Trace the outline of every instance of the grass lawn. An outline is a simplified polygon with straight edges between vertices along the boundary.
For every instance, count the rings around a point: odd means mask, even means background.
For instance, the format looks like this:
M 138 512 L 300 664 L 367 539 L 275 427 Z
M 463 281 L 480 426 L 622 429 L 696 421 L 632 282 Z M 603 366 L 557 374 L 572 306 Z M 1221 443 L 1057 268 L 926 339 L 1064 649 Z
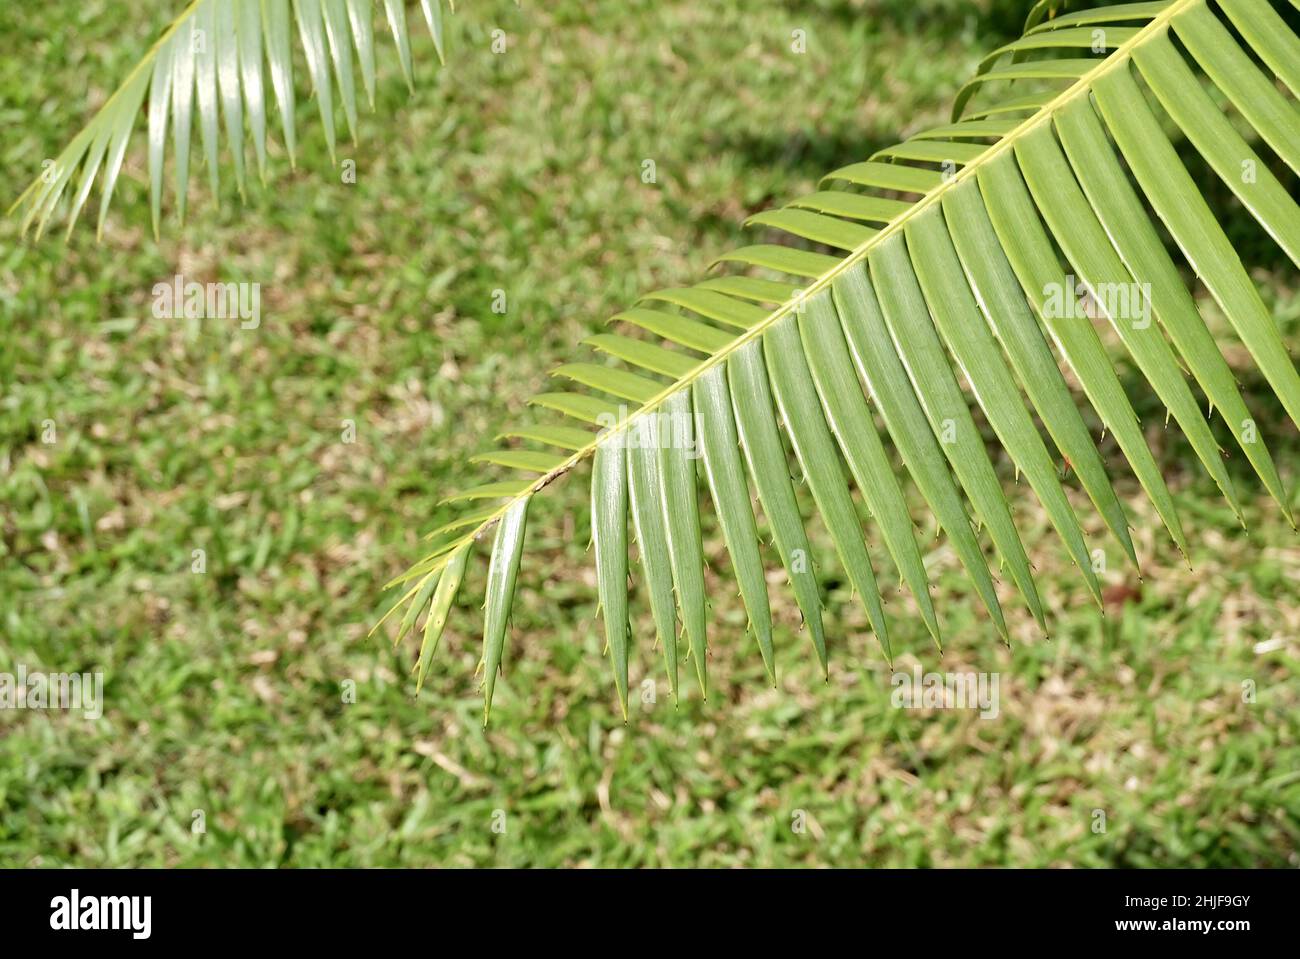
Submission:
M 825 587 L 831 678 L 823 683 L 782 573 L 771 573 L 780 687 L 767 686 L 712 515 L 704 529 L 713 591 L 709 701 L 690 688 L 672 705 L 640 583 L 634 597 L 633 716 L 622 723 L 602 652 L 582 469 L 534 501 L 503 677 L 486 731 L 476 677 L 486 563 L 475 563 L 424 691 L 408 678 L 416 646 L 366 632 L 389 600 L 379 587 L 420 555 L 421 535 L 451 515 L 440 498 L 484 474 L 467 463 L 604 321 L 643 291 L 698 280 L 710 258 L 741 242 L 745 215 L 812 188 L 818 175 L 945 117 L 953 93 L 984 52 L 1018 34 L 1026 3 L 929 0 L 723 0 L 695 3 L 479 0 L 450 18 L 448 68 L 438 72 L 427 34 L 417 38 L 418 91 L 409 97 L 385 48 L 377 113 L 363 115 L 350 185 L 329 162 L 314 104 L 299 109 L 300 168 L 273 149 L 274 180 L 241 207 L 229 182 L 216 209 L 196 149 L 189 220 L 182 230 L 169 206 L 161 245 L 150 234 L 142 124 L 102 244 L 86 222 L 73 235 L 24 244 L 8 219 L 0 234 L 0 670 L 103 671 L 107 706 L 100 720 L 58 712 L 0 711 L 0 866 L 943 865 L 1300 866 L 1300 540 L 1237 456 L 1230 459 L 1250 528 L 1243 532 L 1182 437 L 1120 363 L 1193 544 L 1186 567 L 1109 440 L 1102 446 L 1133 524 L 1144 578 L 1125 567 L 1087 502 L 1071 489 L 1091 543 L 1111 551 L 1103 618 L 1026 487 L 1000 462 L 1049 610 L 1049 641 L 1003 582 L 1013 644 L 999 645 L 946 541 L 930 539 L 926 555 L 947 647 L 939 660 L 908 597 L 886 579 L 898 667 L 999 673 L 1000 714 L 893 708 L 889 672 L 819 524 L 809 524 Z M 13 196 L 109 93 L 181 4 L 159 0 L 83 0 L 56 29 L 41 5 L 0 4 L 0 158 Z M 151 289 L 175 276 L 261 284 L 261 324 L 154 319 Z M 1224 345 L 1300 513 L 1300 441 L 1234 341 Z M 1300 353 L 1300 300 L 1293 266 L 1257 243 L 1265 300 Z M 491 52 L 491 30 L 506 31 L 507 52 Z M 792 31 L 806 31 L 807 53 L 791 52 Z

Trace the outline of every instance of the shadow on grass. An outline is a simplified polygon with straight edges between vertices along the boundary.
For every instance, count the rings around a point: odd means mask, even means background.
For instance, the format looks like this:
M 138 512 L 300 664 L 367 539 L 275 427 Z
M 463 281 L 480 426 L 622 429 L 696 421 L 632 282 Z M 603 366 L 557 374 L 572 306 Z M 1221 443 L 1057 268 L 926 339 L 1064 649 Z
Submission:
M 897 136 L 864 131 L 856 132 L 845 129 L 826 135 L 810 135 L 805 131 L 774 131 L 770 134 L 740 133 L 719 135 L 708 147 L 711 152 L 733 154 L 749 168 L 781 171 L 790 175 L 791 179 L 803 178 L 815 181 L 834 169 L 863 160 L 878 150 L 897 142 Z
M 1026 17 L 1033 3 L 1028 0 L 984 0 L 980 2 L 954 2 L 950 0 L 862 0 L 827 0 L 811 6 L 820 13 L 837 19 L 847 26 L 869 21 L 875 22 L 888 21 L 892 26 L 949 38 L 967 36 L 972 29 L 976 38 L 986 46 L 1015 39 L 1021 35 Z

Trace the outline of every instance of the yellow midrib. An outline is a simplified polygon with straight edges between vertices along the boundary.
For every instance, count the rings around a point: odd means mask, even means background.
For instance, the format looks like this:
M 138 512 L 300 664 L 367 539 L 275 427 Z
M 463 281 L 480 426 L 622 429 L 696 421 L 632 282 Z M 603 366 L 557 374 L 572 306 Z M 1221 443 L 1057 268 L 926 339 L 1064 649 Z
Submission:
M 195 10 L 203 0 L 193 0 L 183 12 L 171 23 L 151 46 L 142 59 L 136 63 L 123 82 L 119 85 L 86 125 L 68 142 L 73 144 L 99 116 L 103 116 L 111 106 L 136 79 L 143 69 L 148 65 L 152 70 L 152 63 L 162 45 L 166 42 L 185 20 L 192 16 Z M 38 176 L 9 207 L 6 215 L 11 215 L 19 206 L 42 182 Z M 137 122 L 133 116 L 132 123 Z
M 1050 119 L 1058 109 L 1076 97 L 1087 93 L 1096 79 L 1126 63 L 1133 49 L 1163 32 L 1175 16 L 1205 2 L 1201 0 L 1176 0 L 1131 38 L 1117 48 L 1090 71 L 985 151 L 981 156 L 933 189 L 800 292 L 799 298 L 784 302 L 764 319 L 644 404 L 616 428 L 572 454 L 558 466 L 532 483 L 527 491 L 507 500 L 499 510 L 449 547 L 374 627 L 378 628 L 391 613 L 417 591 L 429 576 L 436 574 L 456 551 L 479 539 L 517 502 L 536 493 L 592 454 L 600 443 L 625 432 L 640 416 L 655 410 L 671 396 L 690 386 L 695 380 L 724 361 L 733 353 L 759 338 L 772 326 L 791 312 L 797 305 L 829 286 L 837 278 L 866 257 L 870 251 L 904 229 L 909 220 L 940 201 L 946 192 L 976 173 L 981 167 L 1015 146 L 1017 139 Z

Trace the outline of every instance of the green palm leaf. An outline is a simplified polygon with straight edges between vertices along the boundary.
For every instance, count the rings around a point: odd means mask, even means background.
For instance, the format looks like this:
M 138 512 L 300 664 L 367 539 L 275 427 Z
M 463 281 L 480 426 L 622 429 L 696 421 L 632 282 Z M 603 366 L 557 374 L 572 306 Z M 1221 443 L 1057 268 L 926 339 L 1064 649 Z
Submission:
M 611 320 L 618 330 L 590 340 L 612 363 L 572 363 L 555 372 L 592 391 L 544 395 L 537 403 L 578 422 L 605 427 L 582 443 L 573 424 L 517 429 L 513 437 L 561 446 L 563 459 L 415 567 L 407 602 L 431 604 L 417 577 L 432 575 L 542 487 L 591 458 L 600 597 L 619 697 L 626 713 L 629 630 L 626 515 L 629 490 L 658 639 L 673 651 L 679 613 L 703 689 L 705 638 L 695 461 L 644 424 L 664 416 L 698 430 L 704 473 L 764 662 L 772 673 L 770 611 L 756 543 L 755 493 L 823 664 L 827 653 L 818 590 L 790 477 L 789 448 L 886 655 L 890 644 L 876 574 L 892 561 L 937 643 L 941 633 L 901 483 L 909 475 L 965 566 L 998 634 L 1007 630 L 972 518 L 978 518 L 1032 616 L 1047 621 L 1007 498 L 969 407 L 978 404 L 1002 447 L 1041 501 L 1090 594 L 1101 601 L 1088 542 L 1065 494 L 1054 456 L 1064 457 L 1130 562 L 1137 559 L 1124 512 L 1061 369 L 1071 372 L 1182 550 L 1186 539 L 1174 503 L 1092 321 L 1108 324 L 1238 515 L 1237 494 L 1187 375 L 1205 392 L 1268 491 L 1287 512 L 1287 492 L 1179 268 L 1190 267 L 1203 280 L 1294 422 L 1300 425 L 1300 381 L 1283 342 L 1209 204 L 1164 131 L 1179 129 L 1289 257 L 1300 254 L 1300 206 L 1238 130 L 1248 127 L 1294 171 L 1300 149 L 1300 110 L 1279 89 L 1294 86 L 1296 39 L 1266 0 L 1163 0 L 1056 14 L 1057 4 L 1038 3 L 1022 40 L 993 52 L 958 95 L 952 122 L 828 174 L 820 191 L 751 217 L 748 224 L 787 235 L 781 243 L 758 242 L 717 258 L 741 271 L 653 294 Z M 871 555 L 852 491 L 856 487 L 889 557 Z M 659 455 L 614 453 L 630 438 L 659 440 Z M 1209 88 L 1217 83 L 1240 116 L 1225 120 Z M 653 528 L 655 496 L 664 503 L 661 529 Z M 887 442 L 899 453 L 904 474 L 894 473 Z M 1161 242 L 1162 229 L 1171 234 L 1182 261 Z M 1246 160 L 1259 176 L 1240 178 Z
M 1167 485 L 1094 323 L 1108 326 L 1239 517 L 1238 497 L 1209 422 L 1217 410 L 1258 479 L 1289 517 L 1287 490 L 1185 279 L 1196 274 L 1293 422 L 1300 426 L 1300 380 L 1285 344 L 1221 223 L 1226 214 L 1185 165 L 1170 134 L 1183 138 L 1292 262 L 1300 265 L 1300 211 L 1294 177 L 1300 164 L 1300 40 L 1268 0 L 1155 0 L 1060 13 L 1060 0 L 1039 0 L 1030 10 L 1024 37 L 993 51 L 956 95 L 951 121 L 829 173 L 814 193 L 749 218 L 764 236 L 715 260 L 729 269 L 694 286 L 650 292 L 587 342 L 598 354 L 553 371 L 567 386 L 532 398 L 542 418 L 505 431 L 503 447 L 473 457 L 494 472 L 486 481 L 445 498 L 465 510 L 430 533 L 429 551 L 389 585 L 402 592 L 376 628 L 400 609 L 398 641 L 424 623 L 415 673 L 422 683 L 475 548 L 492 531 L 482 658 L 486 719 L 503 659 L 530 502 L 560 477 L 590 460 L 592 529 L 599 599 L 618 698 L 626 717 L 631 672 L 630 543 L 635 540 L 673 693 L 678 694 L 678 624 L 704 694 L 710 631 L 699 503 L 707 487 L 767 675 L 776 677 L 760 515 L 824 669 L 829 655 L 820 588 L 792 474 L 800 475 L 887 657 L 890 625 L 876 577 L 895 567 L 936 644 L 942 635 L 905 491 L 908 478 L 968 573 L 996 636 L 1009 635 L 987 556 L 996 554 L 1030 615 L 1045 629 L 1048 621 L 1007 496 L 971 410 L 977 405 L 1006 457 L 1027 478 L 1090 594 L 1100 599 L 1089 543 L 1066 495 L 1055 457 L 1063 458 L 1131 563 L 1138 558 L 1107 468 L 1130 468 L 1181 551 L 1187 539 Z M 237 185 L 245 187 L 245 129 L 260 175 L 267 169 L 265 91 L 270 86 L 291 160 L 296 146 L 292 37 L 298 36 L 331 150 L 335 141 L 334 95 L 349 132 L 356 128 L 355 62 L 367 100 L 375 89 L 373 5 L 367 0 L 195 0 L 18 206 L 39 232 L 65 203 L 71 227 L 102 171 L 101 225 L 137 114 L 146 106 L 152 215 L 158 227 L 167 140 L 172 140 L 178 211 L 184 213 L 193 126 L 215 191 L 223 127 Z M 1063 373 L 1068 369 L 1124 459 L 1107 465 Z M 383 9 L 408 81 L 411 57 L 403 2 L 384 0 Z M 441 2 L 420 1 L 441 55 Z M 193 31 L 210 31 L 216 43 L 195 49 Z M 863 516 L 885 545 L 877 556 Z M 1203 391 L 1212 409 L 1203 414 L 1192 385 Z
M 201 153 L 214 197 L 220 192 L 222 130 L 230 168 L 241 197 L 247 190 L 246 142 L 251 140 L 258 177 L 265 183 L 268 174 L 266 89 L 268 81 L 278 110 L 284 146 L 292 166 L 296 163 L 296 92 L 292 51 L 296 35 L 304 53 L 311 90 L 316 99 L 332 161 L 336 144 L 333 90 L 337 87 L 348 131 L 355 138 L 357 127 L 357 102 L 353 58 L 359 63 L 366 102 L 373 109 L 375 93 L 375 19 L 380 16 L 378 0 L 192 0 L 130 72 L 126 80 L 50 165 L 21 194 L 9 212 L 21 216 L 24 233 L 34 225 L 38 237 L 61 210 L 71 233 L 98 176 L 101 196 L 98 227 L 100 234 L 139 112 L 146 106 L 151 212 L 155 238 L 160 230 L 167 140 L 172 141 L 177 216 L 183 223 L 189 187 L 192 132 L 197 121 Z M 408 86 L 414 83 L 405 0 L 383 0 L 382 9 Z M 421 8 L 440 60 L 443 56 L 443 0 L 421 0 Z

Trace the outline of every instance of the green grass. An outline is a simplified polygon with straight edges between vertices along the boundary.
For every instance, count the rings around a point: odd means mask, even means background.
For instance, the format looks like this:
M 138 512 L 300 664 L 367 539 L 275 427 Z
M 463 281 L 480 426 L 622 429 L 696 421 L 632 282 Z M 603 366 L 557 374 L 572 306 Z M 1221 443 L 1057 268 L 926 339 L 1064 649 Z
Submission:
M 1054 628 L 1049 642 L 1003 584 L 1015 644 L 1000 646 L 943 540 L 927 553 L 948 646 L 938 660 L 906 595 L 889 591 L 898 667 L 1000 672 L 1001 715 L 892 708 L 888 672 L 819 526 L 810 526 L 827 590 L 831 682 L 823 685 L 782 575 L 772 575 L 780 684 L 767 688 L 714 525 L 705 542 L 715 568 L 710 700 L 669 701 L 643 591 L 637 590 L 632 721 L 620 721 L 597 623 L 582 470 L 536 501 L 492 725 L 484 731 L 476 679 L 484 564 L 474 565 L 425 690 L 416 699 L 409 673 L 416 649 L 365 636 L 386 601 L 379 586 L 420 554 L 420 536 L 448 515 L 439 498 L 480 474 L 465 463 L 605 318 L 644 290 L 699 278 L 708 259 L 741 240 L 740 219 L 943 114 L 979 55 L 1017 30 L 1023 5 L 910 2 L 579 3 L 515 4 L 475 2 L 452 19 L 448 70 L 434 75 L 428 38 L 418 40 L 419 88 L 411 99 L 388 63 L 378 112 L 363 119 L 354 186 L 329 167 L 318 122 L 302 109 L 303 162 L 295 174 L 277 152 L 275 181 L 243 207 L 229 194 L 214 211 L 197 170 L 190 223 L 150 240 L 139 133 L 103 245 L 84 223 L 71 240 L 23 244 L 9 221 L 0 231 L 0 670 L 104 671 L 108 707 L 99 721 L 53 712 L 0 712 L 0 865 L 201 865 L 1300 865 L 1300 541 L 1235 457 L 1250 533 L 1243 533 L 1182 439 L 1151 404 L 1140 409 L 1194 544 L 1188 573 L 1108 441 L 1104 448 L 1136 530 L 1141 584 L 1091 518 L 1089 541 L 1112 552 L 1107 617 L 1098 615 L 1025 486 L 1014 497 Z M 85 0 L 71 28 L 52 28 L 43 9 L 15 3 L 0 7 L 3 164 L 14 195 L 111 89 L 178 4 Z M 174 275 L 262 284 L 262 327 L 153 319 L 151 287 Z M 1290 489 L 1300 485 L 1297 438 L 1232 344 L 1227 349 Z M 1271 253 L 1258 276 L 1291 344 L 1300 345 L 1295 274 Z M 507 54 L 490 53 L 489 32 L 509 34 Z M 808 54 L 790 52 L 792 30 L 807 30 Z M 657 683 L 654 705 L 635 696 L 644 678 Z M 207 573 L 190 573 L 192 550 L 206 550 Z M 642 160 L 655 160 L 658 183 L 641 183 Z M 508 312 L 490 311 L 495 289 L 507 291 Z M 192 811 L 203 810 L 207 833 L 191 833 Z M 54 420 L 57 442 L 42 443 L 42 421 Z M 344 420 L 356 422 L 356 443 L 341 442 Z

